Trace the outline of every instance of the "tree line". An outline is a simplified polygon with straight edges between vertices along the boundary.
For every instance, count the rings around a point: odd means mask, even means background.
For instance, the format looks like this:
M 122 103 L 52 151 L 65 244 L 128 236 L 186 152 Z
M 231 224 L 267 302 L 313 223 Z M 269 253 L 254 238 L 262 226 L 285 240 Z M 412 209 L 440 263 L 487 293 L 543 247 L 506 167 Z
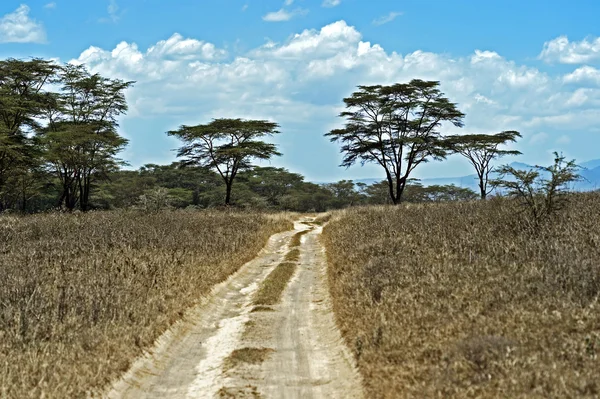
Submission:
M 177 153 L 178 161 L 170 165 L 146 165 L 135 171 L 122 169 L 126 163 L 117 156 L 128 143 L 119 133 L 117 119 L 128 111 L 125 93 L 135 82 L 108 78 L 89 72 L 84 65 L 59 64 L 43 59 L 22 60 L 8 59 L 0 62 L 0 211 L 11 210 L 30 212 L 52 209 L 74 210 L 109 209 L 135 206 L 150 209 L 165 207 L 206 207 L 234 205 L 268 209 L 303 211 L 321 211 L 363 204 L 397 204 L 403 201 L 420 202 L 484 199 L 499 185 L 515 191 L 513 182 L 520 179 L 518 172 L 504 166 L 495 170 L 513 176 L 510 180 L 492 179 L 496 159 L 521 152 L 503 148 L 522 136 L 518 131 L 504 130 L 494 134 L 447 135 L 441 130 L 450 124 L 461 129 L 465 115 L 439 90 L 440 82 L 415 79 L 409 82 L 391 85 L 360 86 L 350 97 L 342 99 L 347 109 L 339 115 L 344 120 L 343 127 L 324 134 L 339 145 L 343 156 L 342 167 L 368 163 L 380 165 L 386 180 L 369 185 L 346 180 L 328 184 L 316 184 L 304 181 L 304 177 L 281 168 L 255 166 L 254 162 L 281 155 L 276 146 L 265 140 L 280 133 L 278 123 L 265 120 L 217 119 L 207 123 L 190 126 L 184 125 L 166 133 L 181 140 L 182 144 Z M 427 162 L 442 160 L 452 154 L 463 155 L 474 168 L 478 181 L 479 193 L 455 186 L 422 186 L 412 177 L 419 166 Z

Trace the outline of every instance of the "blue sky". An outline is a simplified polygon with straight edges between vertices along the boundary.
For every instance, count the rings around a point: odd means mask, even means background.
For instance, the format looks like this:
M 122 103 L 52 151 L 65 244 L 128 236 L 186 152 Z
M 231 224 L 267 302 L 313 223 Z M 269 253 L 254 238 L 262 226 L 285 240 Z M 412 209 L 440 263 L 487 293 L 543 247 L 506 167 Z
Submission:
M 341 125 L 342 98 L 350 94 L 356 85 L 401 82 L 416 78 L 440 80 L 444 92 L 467 114 L 463 130 L 447 128 L 447 133 L 490 133 L 511 129 L 522 131 L 523 139 L 514 146 L 524 154 L 508 161 L 548 164 L 555 149 L 582 162 L 600 157 L 600 25 L 596 22 L 600 11 L 600 1 L 530 1 L 387 0 L 202 0 L 55 0 L 1 1 L 0 6 L 0 57 L 44 57 L 66 62 L 79 62 L 106 76 L 138 81 L 127 94 L 130 105 L 129 114 L 121 119 L 121 133 L 131 141 L 123 156 L 135 168 L 147 163 L 167 163 L 173 161 L 178 142 L 164 133 L 180 125 L 205 123 L 216 117 L 266 118 L 279 122 L 283 133 L 275 139 L 284 155 L 271 163 L 303 174 L 311 181 L 377 177 L 382 175 L 376 166 L 339 168 L 340 156 L 337 145 L 328 142 L 321 134 Z M 424 165 L 415 171 L 420 178 L 470 174 L 470 167 L 458 156 L 444 162 Z

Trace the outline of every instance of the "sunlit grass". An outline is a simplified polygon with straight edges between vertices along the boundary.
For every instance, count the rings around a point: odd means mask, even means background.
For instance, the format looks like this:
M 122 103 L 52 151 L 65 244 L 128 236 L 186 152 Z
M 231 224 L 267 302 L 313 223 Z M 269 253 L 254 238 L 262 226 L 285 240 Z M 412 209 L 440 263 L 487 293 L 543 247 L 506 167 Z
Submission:
M 573 195 L 573 201 L 558 218 L 533 235 L 523 224 L 519 207 L 507 200 L 449 204 L 352 209 L 336 215 L 323 231 L 330 264 L 328 274 L 337 322 L 358 363 L 368 398 L 499 397 L 507 398 L 532 397 L 546 398 L 597 397 L 600 393 L 600 311 L 598 300 L 600 293 L 600 193 Z
M 23 217 L 1 216 L 0 224 L 0 397 L 20 398 L 35 397 L 73 398 L 86 396 L 86 392 L 103 387 L 127 368 L 132 360 L 150 346 L 156 338 L 217 283 L 223 280 L 256 255 L 273 233 L 293 228 L 289 218 L 237 212 L 195 212 L 179 211 L 154 214 L 131 212 L 113 212 L 78 214 L 52 214 Z

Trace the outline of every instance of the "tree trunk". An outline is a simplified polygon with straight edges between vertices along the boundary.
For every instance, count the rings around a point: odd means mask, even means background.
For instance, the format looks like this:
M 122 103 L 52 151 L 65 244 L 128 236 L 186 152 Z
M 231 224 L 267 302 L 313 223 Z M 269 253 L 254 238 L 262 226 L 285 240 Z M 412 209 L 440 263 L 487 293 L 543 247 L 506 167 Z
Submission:
M 396 189 L 396 202 L 393 204 L 397 205 L 401 203 L 402 199 L 402 195 L 406 185 L 406 177 L 401 177 L 403 178 L 397 178 Z
M 89 210 L 89 205 L 90 183 L 90 175 L 84 175 L 82 179 L 81 178 L 79 183 L 80 193 L 80 209 L 83 213 Z
M 77 204 L 77 196 L 74 189 L 69 184 L 66 188 L 65 203 L 65 205 L 68 211 L 73 211 L 75 208 Z
M 484 179 L 483 176 L 479 176 L 479 180 L 480 196 L 482 200 L 485 200 L 487 196 L 487 188 L 484 183 Z
M 225 205 L 228 206 L 231 204 L 231 194 L 233 181 L 230 181 L 226 182 L 226 190 Z
M 389 193 L 392 204 L 396 205 L 397 203 L 397 196 L 395 195 L 393 178 L 390 172 L 386 169 L 386 176 L 388 183 L 388 185 Z

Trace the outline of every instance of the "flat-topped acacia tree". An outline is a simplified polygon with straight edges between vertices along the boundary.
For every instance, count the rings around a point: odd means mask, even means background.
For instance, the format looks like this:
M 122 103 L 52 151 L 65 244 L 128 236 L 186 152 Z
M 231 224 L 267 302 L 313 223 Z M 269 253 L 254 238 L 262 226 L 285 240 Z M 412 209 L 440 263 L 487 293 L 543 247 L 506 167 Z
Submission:
M 399 204 L 410 175 L 418 165 L 433 159 L 438 160 L 444 159 L 448 151 L 445 141 L 438 129 L 444 121 L 462 128 L 464 114 L 457 109 L 456 104 L 450 102 L 438 88 L 440 82 L 415 79 L 407 83 L 388 86 L 358 86 L 359 90 L 343 100 L 347 109 L 339 115 L 347 120 L 343 129 L 336 129 L 326 134 L 331 140 L 342 144 L 341 151 L 344 155 L 341 166 L 349 167 L 358 161 L 362 164 L 373 163 L 380 165 L 384 169 L 392 203 Z
M 506 155 L 521 155 L 521 152 L 514 150 L 503 150 L 498 147 L 512 142 L 516 142 L 517 138 L 522 137 L 520 133 L 516 131 L 504 131 L 494 134 L 480 134 L 458 135 L 451 136 L 446 139 L 451 150 L 465 157 L 475 169 L 477 176 L 481 199 L 486 199 L 496 186 L 492 180 L 490 185 L 490 174 L 495 170 L 491 162 Z
M 177 130 L 168 132 L 167 135 L 176 136 L 185 143 L 178 151 L 177 156 L 183 158 L 182 165 L 195 165 L 212 169 L 217 171 L 226 185 L 225 205 L 231 205 L 231 193 L 234 180 L 239 172 L 252 166 L 251 161 L 255 159 L 267 160 L 274 156 L 281 155 L 275 145 L 260 140 L 261 138 L 279 133 L 278 124 L 264 120 L 254 120 L 228 119 L 222 118 L 203 125 L 189 126 L 183 125 Z

